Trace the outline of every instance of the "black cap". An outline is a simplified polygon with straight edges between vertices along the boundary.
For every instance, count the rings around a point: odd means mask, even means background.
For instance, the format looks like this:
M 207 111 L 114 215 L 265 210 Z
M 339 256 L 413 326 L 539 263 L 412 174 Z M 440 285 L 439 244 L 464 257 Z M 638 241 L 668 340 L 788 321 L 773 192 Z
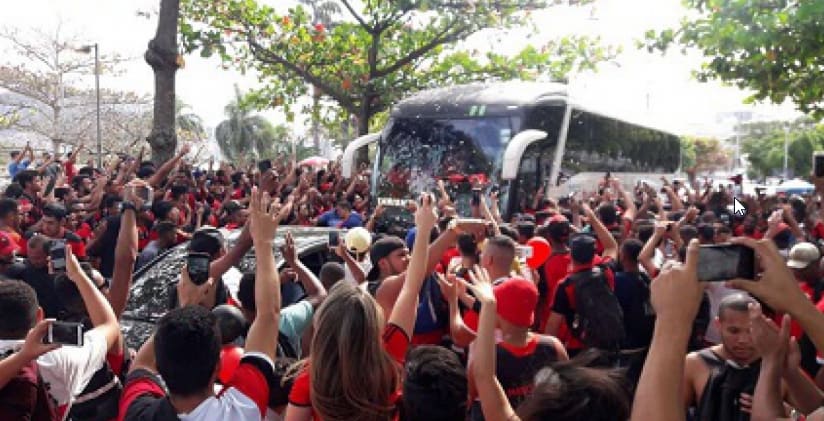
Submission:
M 577 234 L 570 239 L 570 247 L 571 257 L 574 262 L 581 264 L 588 264 L 594 259 L 596 250 L 596 239 L 588 234 Z
M 406 248 L 405 242 L 400 238 L 393 236 L 388 236 L 378 240 L 372 244 L 369 250 L 372 267 L 370 271 L 367 275 L 367 280 L 373 281 L 377 280 L 380 272 L 378 262 L 389 255 L 396 250 Z

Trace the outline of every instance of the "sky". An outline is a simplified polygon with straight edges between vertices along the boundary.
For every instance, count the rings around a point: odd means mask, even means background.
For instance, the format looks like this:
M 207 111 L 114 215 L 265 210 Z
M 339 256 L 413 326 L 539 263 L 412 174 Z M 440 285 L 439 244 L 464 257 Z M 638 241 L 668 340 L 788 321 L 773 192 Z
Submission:
M 620 47 L 624 50 L 613 62 L 602 64 L 596 73 L 572 75 L 569 90 L 584 104 L 597 104 L 597 109 L 686 135 L 730 136 L 734 122 L 730 118 L 718 119 L 724 113 L 750 111 L 759 119 L 787 119 L 797 116 L 791 105 L 744 105 L 742 101 L 748 93 L 716 83 L 700 83 L 692 77 L 692 70 L 699 68 L 702 58 L 696 51 L 684 56 L 677 50 L 665 55 L 636 50 L 635 43 L 646 30 L 673 27 L 688 13 L 678 0 L 596 0 L 593 6 L 582 7 L 558 7 L 532 14 L 540 30 L 532 37 L 539 40 L 574 34 L 600 36 L 604 43 Z M 117 76 L 101 76 L 101 86 L 147 94 L 153 94 L 153 73 L 142 57 L 148 42 L 154 35 L 157 17 L 153 14 L 150 18 L 138 16 L 137 10 L 157 11 L 160 0 L 28 0 L 24 6 L 6 7 L 0 15 L 0 26 L 21 29 L 38 28 L 52 32 L 60 21 L 63 33 L 75 35 L 78 45 L 98 42 L 101 54 L 116 53 L 129 58 Z M 202 117 L 209 128 L 213 128 L 224 119 L 224 106 L 234 98 L 234 84 L 245 90 L 259 85 L 254 77 L 221 69 L 217 58 L 205 59 L 194 53 L 185 57 L 186 66 L 177 73 L 177 96 Z M 521 29 L 503 43 L 514 50 L 527 44 L 527 29 Z M 497 40 L 478 36 L 469 41 L 481 48 L 501 48 Z M 283 122 L 283 116 L 274 110 L 262 113 L 276 123 Z M 277 7 L 288 7 L 294 0 L 268 0 Z M 80 82 L 93 86 L 93 76 Z M 0 43 L 0 53 L 6 50 Z

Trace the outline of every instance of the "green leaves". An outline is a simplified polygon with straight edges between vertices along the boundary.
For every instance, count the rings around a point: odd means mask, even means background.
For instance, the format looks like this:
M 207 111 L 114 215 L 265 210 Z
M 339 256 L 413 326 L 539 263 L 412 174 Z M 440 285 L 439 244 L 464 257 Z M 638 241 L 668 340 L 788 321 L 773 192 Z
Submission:
M 686 0 L 685 5 L 698 11 L 697 17 L 683 21 L 677 30 L 669 29 L 660 32 L 648 31 L 641 45 L 652 51 L 664 51 L 673 45 L 701 50 L 708 59 L 696 73 L 697 80 L 705 81 L 717 79 L 752 91 L 751 101 L 769 100 L 778 104 L 788 99 L 794 102 L 800 110 L 817 118 L 824 117 L 824 74 L 821 70 L 824 66 L 824 2 L 818 1 L 789 2 L 781 0 L 741 1 L 728 1 Z
M 313 114 L 324 116 L 327 125 L 337 125 L 355 115 L 361 121 L 368 121 L 414 91 L 437 86 L 483 80 L 534 79 L 563 80 L 570 71 L 594 68 L 597 63 L 614 56 L 615 50 L 600 46 L 600 40 L 583 37 L 570 37 L 538 46 L 529 46 L 514 56 L 507 56 L 493 52 L 483 55 L 461 48 L 461 42 L 481 30 L 490 29 L 500 32 L 505 38 L 507 28 L 529 22 L 529 11 L 560 3 L 580 3 L 576 1 L 509 0 L 495 1 L 415 0 L 366 2 L 363 10 L 345 7 L 354 3 L 328 0 L 324 3 L 337 3 L 344 18 L 338 21 L 321 23 L 315 18 L 324 5 L 322 0 L 303 0 L 309 7 L 298 6 L 281 15 L 255 0 L 182 0 L 181 43 L 186 51 L 209 55 L 219 51 L 225 68 L 250 69 L 259 74 L 263 87 L 249 93 L 244 102 L 259 108 L 281 108 L 288 117 L 294 115 L 298 99 L 314 91 L 320 92 L 323 112 Z
M 814 151 L 824 150 L 824 126 L 813 122 L 808 118 L 803 118 L 791 123 L 785 122 L 761 122 L 742 125 L 740 129 L 742 153 L 747 153 L 750 164 L 750 174 L 758 177 L 782 174 L 783 168 L 785 138 L 788 143 L 788 167 L 791 173 L 800 177 L 805 177 L 811 172 L 812 155 Z

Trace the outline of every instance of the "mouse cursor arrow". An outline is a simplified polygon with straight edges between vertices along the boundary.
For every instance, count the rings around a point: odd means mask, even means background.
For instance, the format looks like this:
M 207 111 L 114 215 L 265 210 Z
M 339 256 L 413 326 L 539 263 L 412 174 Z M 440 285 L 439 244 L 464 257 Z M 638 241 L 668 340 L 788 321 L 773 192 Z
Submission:
M 734 201 L 733 206 L 733 212 L 735 216 L 745 216 L 747 212 L 746 208 L 740 200 L 736 198 L 733 198 Z

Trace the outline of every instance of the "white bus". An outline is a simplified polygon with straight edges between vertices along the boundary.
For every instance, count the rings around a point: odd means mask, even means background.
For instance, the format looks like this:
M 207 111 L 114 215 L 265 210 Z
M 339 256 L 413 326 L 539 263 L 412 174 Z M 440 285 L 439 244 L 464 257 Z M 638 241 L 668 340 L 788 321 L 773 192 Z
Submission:
M 351 177 L 357 150 L 371 143 L 377 143 L 377 154 L 372 173 L 373 197 L 386 204 L 400 204 L 418 192 L 434 188 L 438 179 L 448 180 L 448 185 L 460 208 L 468 207 L 473 182 L 479 180 L 489 188 L 499 188 L 502 212 L 505 218 L 524 209 L 540 189 L 546 196 L 559 197 L 574 191 L 593 190 L 608 171 L 628 185 L 640 180 L 658 180 L 662 175 L 673 176 L 680 167 L 680 138 L 674 134 L 607 116 L 569 96 L 565 85 L 517 82 L 463 85 L 420 92 L 400 102 L 392 109 L 388 123 L 380 133 L 366 135 L 351 142 L 343 154 L 343 175 Z

